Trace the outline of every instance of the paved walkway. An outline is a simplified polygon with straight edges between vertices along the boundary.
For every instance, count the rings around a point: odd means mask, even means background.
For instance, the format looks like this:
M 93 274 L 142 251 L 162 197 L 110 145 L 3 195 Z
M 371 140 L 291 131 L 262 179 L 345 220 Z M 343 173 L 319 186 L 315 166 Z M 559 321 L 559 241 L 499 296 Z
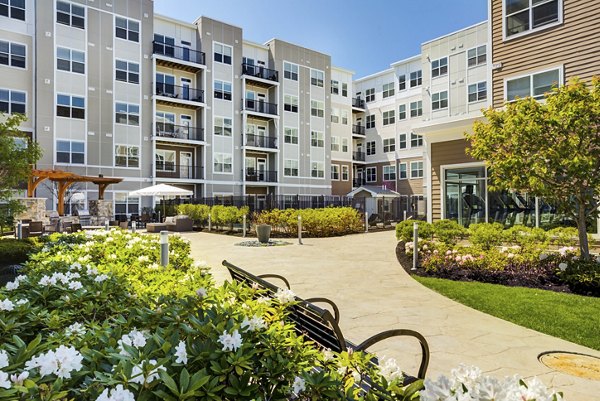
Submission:
M 600 352 L 524 328 L 469 308 L 446 298 L 424 287 L 407 275 L 396 260 L 394 233 L 388 231 L 335 238 L 317 239 L 305 239 L 303 246 L 297 245 L 297 240 L 289 239 L 294 245 L 265 248 L 255 248 L 235 246 L 242 238 L 206 233 L 183 234 L 192 241 L 192 256 L 197 260 L 204 260 L 211 266 L 216 280 L 220 281 L 230 278 L 220 262 L 225 259 L 256 274 L 267 273 L 281 274 L 288 278 L 295 293 L 304 298 L 319 296 L 330 298 L 339 306 L 341 314 L 340 325 L 346 337 L 354 342 L 359 342 L 381 331 L 394 328 L 409 328 L 421 332 L 428 340 L 431 350 L 431 359 L 428 375 L 433 378 L 442 373 L 447 374 L 460 363 L 479 366 L 483 370 L 498 377 L 517 374 L 527 377 L 536 375 L 548 385 L 563 391 L 567 401 L 591 401 L 600 399 L 600 381 L 587 380 L 552 371 L 537 361 L 537 357 L 541 352 L 558 350 L 584 353 L 600 357 Z M 374 349 L 378 354 L 396 358 L 405 371 L 417 373 L 419 345 L 411 340 L 388 339 Z

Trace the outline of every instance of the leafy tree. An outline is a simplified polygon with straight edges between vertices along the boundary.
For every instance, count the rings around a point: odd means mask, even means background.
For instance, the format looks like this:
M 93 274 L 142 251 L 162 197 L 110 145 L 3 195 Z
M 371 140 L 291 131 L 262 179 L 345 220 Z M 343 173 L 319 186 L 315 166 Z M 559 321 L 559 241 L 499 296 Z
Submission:
M 471 145 L 469 153 L 478 160 L 485 160 L 489 169 L 490 189 L 499 190 L 508 188 L 542 197 L 557 207 L 559 211 L 573 218 L 577 225 L 582 257 L 589 259 L 588 239 L 586 233 L 586 219 L 598 216 L 598 194 L 600 190 L 600 77 L 595 77 L 589 86 L 577 79 L 571 80 L 569 84 L 546 93 L 544 101 L 538 101 L 530 97 L 507 103 L 504 109 L 497 110 L 490 108 L 484 111 L 487 121 L 475 122 L 473 134 L 465 134 Z

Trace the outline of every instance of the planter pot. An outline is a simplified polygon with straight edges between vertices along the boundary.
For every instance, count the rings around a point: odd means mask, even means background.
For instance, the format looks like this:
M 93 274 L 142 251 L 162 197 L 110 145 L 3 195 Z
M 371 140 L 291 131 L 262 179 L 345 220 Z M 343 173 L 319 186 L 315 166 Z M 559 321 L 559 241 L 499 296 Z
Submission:
M 258 241 L 261 243 L 268 243 L 270 238 L 271 228 L 271 226 L 266 224 L 258 224 L 260 225 L 256 225 L 256 230 Z

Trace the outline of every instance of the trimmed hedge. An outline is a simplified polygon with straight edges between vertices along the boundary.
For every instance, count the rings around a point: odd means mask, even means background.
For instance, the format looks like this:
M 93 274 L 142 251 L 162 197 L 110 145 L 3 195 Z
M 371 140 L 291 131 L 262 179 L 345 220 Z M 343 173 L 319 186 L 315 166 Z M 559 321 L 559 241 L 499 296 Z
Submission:
M 203 228 L 208 225 L 208 219 L 210 214 L 212 226 L 222 228 L 227 226 L 230 231 L 233 230 L 233 225 L 243 221 L 243 216 L 249 214 L 249 208 L 246 206 L 241 207 L 217 205 L 211 207 L 207 205 L 182 204 L 177 206 L 177 212 L 181 215 L 186 215 L 193 219 L 196 224 Z
M 17 240 L 17 239 L 6 238 L 4 239 L 0 239 L 0 265 L 20 264 L 26 262 L 30 253 L 34 252 L 37 248 L 39 243 L 38 240 L 34 239 Z
M 356 209 L 349 207 L 328 207 L 328 208 L 295 210 L 297 209 L 287 209 L 283 210 L 277 209 L 263 212 L 256 216 L 255 221 L 258 224 L 270 224 L 274 230 L 286 235 L 296 235 L 298 226 L 298 216 L 302 216 L 302 226 L 306 236 L 315 237 L 324 237 L 337 236 L 360 232 L 364 230 L 361 216 Z

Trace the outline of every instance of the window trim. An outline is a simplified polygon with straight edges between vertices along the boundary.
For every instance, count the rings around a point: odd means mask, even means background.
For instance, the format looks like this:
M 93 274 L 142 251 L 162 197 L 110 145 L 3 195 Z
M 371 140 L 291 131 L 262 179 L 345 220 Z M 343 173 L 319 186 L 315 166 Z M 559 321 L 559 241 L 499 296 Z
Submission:
M 377 181 L 377 167 L 371 166 L 370 167 L 366 167 L 364 171 L 365 171 L 365 182 L 370 183 L 378 182 Z M 374 171 L 374 179 L 372 180 L 371 181 L 369 171 Z
M 467 69 L 470 69 L 479 67 L 487 65 L 489 60 L 488 59 L 488 47 L 487 42 L 486 44 L 475 46 L 470 48 L 465 52 L 466 56 L 466 63 Z M 481 47 L 485 48 L 485 52 L 486 58 L 485 62 L 479 63 L 478 58 L 479 60 L 479 55 L 477 51 Z M 475 58 L 476 62 L 473 66 L 469 66 L 468 61 L 469 63 L 469 51 L 472 51 L 470 50 L 475 50 Z
M 514 80 L 526 77 L 530 77 L 530 92 L 529 96 L 532 96 L 533 94 L 531 83 L 531 76 L 557 70 L 559 71 L 559 87 L 564 86 L 565 82 L 564 71 L 564 65 L 561 64 L 539 70 L 535 70 L 524 74 L 515 75 L 503 78 L 503 102 L 513 102 L 516 100 L 508 100 L 507 86 L 508 82 Z M 539 100 L 544 100 L 543 98 Z
M 527 35 L 532 34 L 552 28 L 563 24 L 564 18 L 564 0 L 558 0 L 558 21 L 548 24 L 535 28 L 531 28 L 528 30 L 511 35 L 507 37 L 506 24 L 506 20 L 507 16 L 506 11 L 506 0 L 502 0 L 502 37 L 504 42 L 519 38 Z M 532 19 L 531 16 L 531 12 L 529 12 L 529 21 L 531 26 Z M 528 9 L 531 10 L 532 5 L 531 0 L 529 0 L 529 5 Z
M 69 1 L 60 0 L 60 2 L 64 3 L 69 5 L 69 24 L 62 22 L 58 21 L 58 12 L 64 14 L 65 12 L 58 9 L 58 0 L 56 3 L 54 17 L 54 23 L 59 24 L 73 28 L 85 30 L 87 27 L 87 7 L 83 6 L 80 4 L 74 4 Z M 83 9 L 83 17 L 75 16 L 79 18 L 83 18 L 83 27 L 73 25 L 73 5 Z M 116 28 L 116 22 L 115 25 Z
M 78 140 L 58 138 L 55 138 L 54 143 L 54 150 L 55 164 L 60 165 L 70 165 L 87 166 L 87 151 L 86 153 L 87 144 L 85 140 L 82 141 Z M 65 142 L 69 142 L 69 163 L 63 162 L 59 162 L 57 153 L 59 152 L 58 147 L 58 141 Z M 73 158 L 72 157 L 73 153 L 72 148 L 72 143 L 75 142 L 83 144 L 83 163 L 72 163 Z M 60 152 L 63 153 L 65 152 Z
M 11 4 L 13 3 L 9 0 L 7 5 L 6 3 L 7 10 L 8 12 L 6 16 L 2 16 L 10 19 L 14 19 L 14 20 L 27 22 L 27 5 L 26 1 L 24 4 L 25 4 L 24 8 L 18 7 Z M 12 8 L 20 10 L 23 10 L 23 14 L 24 18 L 23 19 L 17 18 L 12 16 Z
M 311 159 L 310 166 L 310 175 L 311 179 L 325 179 L 325 162 L 319 161 L 312 161 Z M 322 165 L 322 170 L 318 170 L 319 165 Z M 316 176 L 313 176 L 313 171 L 316 171 Z M 316 165 L 317 169 L 313 169 L 313 165 Z M 322 172 L 322 176 L 319 176 L 319 172 Z
M 284 159 L 283 168 L 283 175 L 286 177 L 299 177 L 300 164 L 298 159 Z M 295 168 L 293 165 L 294 163 L 290 163 L 290 165 L 288 168 L 286 165 L 287 162 L 295 162 Z M 288 172 L 293 173 L 295 169 L 296 170 L 296 174 L 287 174 L 287 170 L 291 170 Z
M 365 152 L 366 156 L 368 156 L 375 155 L 377 151 L 377 145 L 375 140 L 371 140 L 373 141 L 367 141 L 365 144 Z
M 128 169 L 139 170 L 141 167 L 141 157 L 140 146 L 136 145 L 118 143 L 114 143 L 113 164 L 114 168 L 124 169 L 122 168 Z M 119 146 L 126 148 L 127 152 L 126 158 L 127 166 L 121 166 L 117 165 L 116 160 L 117 155 L 116 151 Z M 129 166 L 130 155 L 129 154 L 129 148 L 138 148 L 138 167 Z
M 449 58 L 448 56 L 444 56 L 434 60 L 431 60 L 431 79 L 434 79 L 443 77 L 448 76 L 449 72 Z M 437 61 L 438 63 L 438 67 L 436 67 L 440 72 L 435 77 L 433 74 L 434 66 L 433 68 L 433 63 Z M 442 74 L 441 71 L 441 66 L 440 62 L 444 59 L 446 60 L 445 66 L 446 68 L 446 72 Z
M 234 47 L 227 44 L 215 41 L 213 41 L 212 52 L 212 59 L 214 63 L 217 63 L 227 65 L 233 65 L 233 61 L 234 55 L 233 48 Z M 222 60 L 220 61 L 215 60 L 216 48 L 217 45 L 222 46 L 223 50 L 223 52 L 218 54 L 222 54 L 221 55 Z M 227 47 L 231 49 L 231 56 L 228 56 L 232 59 L 230 63 L 225 62 L 225 56 L 226 56 L 224 51 L 225 47 Z
M 115 58 L 115 81 L 131 84 L 138 85 L 140 84 L 140 79 L 141 73 L 140 68 L 140 64 L 136 62 L 123 59 Z M 122 80 L 117 78 L 117 71 L 125 71 L 127 76 L 127 80 Z M 127 63 L 127 70 L 122 70 L 117 67 L 117 62 Z M 134 64 L 138 66 L 138 70 L 137 73 L 130 70 L 130 64 Z M 130 74 L 137 74 L 137 82 L 131 81 L 130 78 Z M 176 79 L 175 84 L 176 86 Z
M 234 164 L 233 162 L 234 158 L 232 153 L 218 152 L 213 152 L 212 157 L 212 173 L 215 174 L 220 174 L 233 175 L 234 168 Z M 218 163 L 223 165 L 223 167 L 229 163 L 225 163 L 227 157 L 231 158 L 231 170 L 230 172 L 222 171 L 216 171 L 215 166 L 217 163 L 217 155 L 221 155 L 223 159 L 223 163 Z
M 382 125 L 385 126 L 395 125 L 396 123 L 396 119 L 395 108 L 393 109 L 387 110 L 382 112 Z
M 395 83 L 393 82 L 388 82 L 390 83 L 386 83 L 382 84 L 382 99 L 386 99 L 395 96 Z
M 142 26 L 141 21 L 134 19 L 117 15 L 115 15 L 114 24 L 115 31 L 114 29 L 115 40 L 117 39 L 124 40 L 130 42 L 136 43 L 140 43 L 141 37 L 141 28 Z M 119 19 L 125 20 L 127 22 L 127 26 L 125 29 L 126 34 L 126 38 L 119 37 L 117 34 L 117 29 L 124 29 L 117 26 L 117 20 Z M 138 26 L 138 30 L 134 31 L 130 29 L 130 22 L 136 23 Z M 130 33 L 132 32 L 137 33 L 137 40 L 130 39 Z
M 419 179 L 423 179 L 424 177 L 425 166 L 423 160 L 412 160 L 414 161 L 410 161 L 410 172 L 406 175 L 408 175 L 409 179 L 414 180 Z M 415 169 L 413 170 L 413 163 L 421 163 L 421 168 L 419 169 Z M 421 171 L 421 175 L 417 177 L 413 177 L 413 171 L 417 171 Z
M 311 68 L 310 71 L 310 82 L 311 86 L 322 87 L 320 88 L 325 88 L 325 72 L 322 70 Z M 314 79 L 313 77 L 313 72 L 315 75 Z M 313 78 L 315 81 L 315 83 L 313 83 Z
M 21 70 L 21 71 L 25 70 L 25 71 L 29 70 L 28 65 L 28 46 L 27 44 L 9 40 L 1 40 L 2 42 L 6 42 L 8 45 L 8 54 L 7 52 L 8 60 L 8 64 L 0 64 L 0 66 L 5 67 Z M 14 66 L 12 64 L 12 59 L 13 55 L 12 50 L 12 44 L 23 46 L 25 50 L 24 61 L 25 65 L 24 67 Z
M 213 132 L 213 136 L 225 138 L 232 138 L 233 136 L 233 118 L 226 116 L 217 115 L 213 115 L 213 124 L 212 128 Z M 225 134 L 227 125 L 225 120 L 230 120 L 230 124 L 229 125 L 230 131 L 229 135 Z M 221 127 L 222 131 L 221 130 L 222 134 L 217 134 L 216 131 L 217 133 L 216 127 Z M 217 125 L 217 121 L 219 118 L 222 122 L 221 126 Z M 247 124 L 247 126 L 252 124 Z
M 341 179 L 341 169 L 340 164 L 335 163 L 337 164 L 332 163 L 330 166 L 330 179 L 333 181 L 340 181 Z M 337 178 L 334 178 L 334 170 L 337 170 Z
M 384 153 L 388 153 L 395 152 L 396 150 L 396 140 L 395 136 L 390 138 L 384 138 L 383 141 L 383 151 Z M 387 140 L 387 144 L 386 146 L 386 142 Z
M 16 114 L 12 112 L 12 106 L 13 102 L 11 101 L 12 97 L 12 92 L 16 92 L 21 93 L 25 95 L 25 100 L 24 104 L 25 108 L 25 113 L 22 114 L 27 115 L 28 107 L 28 92 L 17 89 L 13 89 L 4 87 L 0 87 L 0 90 L 7 91 L 9 97 L 8 102 L 9 110 L 7 114 L 9 115 Z
M 397 180 L 408 180 L 409 174 L 408 170 L 408 166 L 407 162 L 399 162 L 397 166 Z M 401 176 L 402 169 L 401 166 L 404 166 L 404 172 L 406 176 L 404 177 Z
M 391 164 L 389 165 L 383 165 L 382 168 L 382 181 L 386 182 L 395 181 L 397 180 L 397 168 L 396 164 Z M 388 172 L 387 175 L 388 173 L 388 179 L 386 180 L 386 168 L 390 169 L 391 167 L 393 170 L 393 174 L 393 178 L 390 178 L 389 175 L 392 174 L 392 173 Z
M 299 129 L 296 127 L 284 127 L 284 143 L 292 145 L 298 145 L 299 143 L 299 132 L 298 134 Z M 291 132 L 295 132 L 295 135 L 287 135 L 288 130 Z M 287 138 L 292 138 L 290 143 L 287 140 Z M 293 140 L 295 137 L 295 143 Z
M 439 92 L 433 93 L 431 95 L 431 111 L 434 112 L 448 109 L 449 107 L 449 95 L 448 90 L 444 90 Z M 438 108 L 434 108 L 434 102 L 439 104 Z M 436 102 L 434 99 L 434 95 L 438 95 L 438 99 Z M 443 100 L 447 101 L 446 102 L 446 104 L 443 108 L 442 105 Z M 445 98 L 444 100 L 441 95 L 444 94 L 445 92 Z
M 489 92 L 488 94 L 487 80 L 467 84 L 466 86 L 467 90 L 467 104 L 472 104 L 486 101 L 488 98 Z M 469 94 L 470 96 L 469 88 L 474 85 L 476 86 L 476 92 L 475 92 L 477 96 L 476 100 L 471 101 L 470 99 L 469 101 Z M 479 85 L 483 83 L 484 85 L 485 83 L 485 91 L 486 95 L 484 99 L 479 99 Z
M 298 82 L 299 80 L 299 66 L 298 64 L 287 61 L 283 61 L 283 63 L 284 79 L 288 79 L 289 80 Z M 286 65 L 290 65 L 290 69 L 289 73 L 290 77 L 286 77 Z M 295 80 L 294 77 L 294 73 L 295 75 Z M 296 70 L 295 72 L 293 71 Z
M 350 181 L 350 166 L 346 164 L 341 164 L 340 179 L 342 181 Z M 344 172 L 345 170 L 345 174 L 346 178 L 344 178 Z

